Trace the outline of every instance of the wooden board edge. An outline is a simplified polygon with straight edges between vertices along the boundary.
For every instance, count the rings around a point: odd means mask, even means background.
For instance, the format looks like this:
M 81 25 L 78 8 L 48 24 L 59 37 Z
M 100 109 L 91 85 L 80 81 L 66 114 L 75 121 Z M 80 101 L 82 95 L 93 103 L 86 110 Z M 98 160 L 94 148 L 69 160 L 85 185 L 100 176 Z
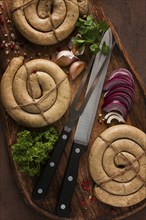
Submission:
M 132 215 L 145 208 L 146 206 L 146 201 L 142 206 L 137 208 L 136 210 L 132 210 L 131 213 L 126 213 L 119 217 L 112 219 L 115 220 L 122 220 Z
M 118 34 L 109 18 L 107 17 L 105 13 L 102 5 L 102 1 L 100 0 L 98 2 L 98 7 L 101 9 L 99 9 L 101 12 L 104 18 L 109 25 L 112 31 L 112 32 L 117 44 L 118 44 L 120 50 L 124 56 L 124 57 L 134 74 L 138 83 L 139 84 L 143 94 L 144 94 L 145 98 L 146 96 L 146 88 L 143 80 L 142 79 L 142 78 L 137 71 L 136 71 L 134 66 L 128 54 L 128 53 L 124 47 L 124 46 Z
M 129 57 L 127 52 L 124 48 L 123 44 L 120 39 L 114 27 L 111 22 L 105 14 L 105 13 L 102 6 L 101 0 L 99 0 L 98 4 L 100 8 L 101 12 L 103 15 L 103 16 L 111 28 L 112 30 L 112 32 L 121 51 L 125 58 L 125 59 L 133 72 L 139 84 L 143 94 L 146 96 L 146 91 L 143 80 L 135 69 Z M 30 197 L 30 196 L 25 189 L 25 187 L 19 183 L 21 182 L 17 181 L 21 179 L 19 177 L 15 172 L 15 176 L 14 176 L 16 184 L 20 187 L 19 188 L 23 195 L 23 197 L 26 203 L 39 213 L 44 216 L 50 219 L 55 220 L 60 220 L 63 218 L 60 218 L 52 214 L 51 214 L 37 206 L 32 200 Z M 143 209 L 146 205 L 145 203 L 144 205 L 140 207 L 135 210 L 132 210 L 130 213 L 124 214 L 121 216 L 117 218 L 112 218 L 116 220 L 123 219 Z M 13 166 L 14 167 L 15 165 L 13 161 L 12 160 L 11 153 L 9 147 L 9 143 L 7 143 L 8 147 L 10 162 Z M 8 132 L 9 131 L 7 123 L 5 121 L 5 128 Z

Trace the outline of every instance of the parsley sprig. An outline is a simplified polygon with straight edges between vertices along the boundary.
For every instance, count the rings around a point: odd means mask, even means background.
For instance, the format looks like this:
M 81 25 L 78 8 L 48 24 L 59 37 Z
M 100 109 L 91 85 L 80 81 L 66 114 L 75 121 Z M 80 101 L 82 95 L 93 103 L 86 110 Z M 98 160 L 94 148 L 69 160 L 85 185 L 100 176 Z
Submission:
M 18 133 L 17 141 L 12 147 L 13 158 L 19 166 L 19 170 L 23 173 L 27 173 L 28 175 L 33 176 L 37 174 L 39 174 L 41 166 L 42 165 L 44 164 L 49 157 L 50 153 L 52 150 L 58 138 L 58 134 L 56 129 L 54 127 L 50 127 L 48 130 L 40 132 L 34 132 L 36 131 L 31 132 L 27 130 Z
M 104 55 L 107 55 L 109 51 L 109 46 L 104 42 L 102 46 L 102 48 L 100 48 L 100 43 L 104 33 L 105 33 L 108 28 L 108 26 L 106 22 L 104 21 L 99 22 L 99 23 L 91 16 L 87 16 L 85 19 L 81 18 L 80 17 L 76 25 L 78 28 L 78 30 L 79 34 L 72 40 L 74 45 L 78 48 L 80 48 L 86 45 L 89 46 L 89 47 L 93 54 L 95 54 L 99 52 L 101 50 Z

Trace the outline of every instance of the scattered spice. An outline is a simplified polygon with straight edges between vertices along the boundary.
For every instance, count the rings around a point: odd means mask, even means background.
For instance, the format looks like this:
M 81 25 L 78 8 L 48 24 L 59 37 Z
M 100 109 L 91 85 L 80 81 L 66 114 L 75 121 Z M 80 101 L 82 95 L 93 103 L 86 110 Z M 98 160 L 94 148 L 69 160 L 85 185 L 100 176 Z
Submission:
M 25 51 L 23 54 L 26 58 L 27 54 Z
M 10 48 L 13 50 L 15 47 L 14 43 L 12 41 L 10 44 Z
M 9 54 L 9 50 L 6 50 L 5 53 L 7 56 Z
M 85 201 L 83 199 L 81 202 L 82 207 L 83 206 L 85 206 Z
M 105 117 L 104 119 L 102 113 L 100 113 L 97 118 L 96 118 L 99 123 L 101 124 L 105 121 Z
M 92 190 L 92 186 L 93 188 L 91 181 L 87 179 L 85 179 L 81 182 L 80 186 L 81 188 L 80 190 L 83 194 L 83 199 L 81 201 L 81 206 L 85 209 L 86 209 L 92 205 L 96 200 L 94 196 Z

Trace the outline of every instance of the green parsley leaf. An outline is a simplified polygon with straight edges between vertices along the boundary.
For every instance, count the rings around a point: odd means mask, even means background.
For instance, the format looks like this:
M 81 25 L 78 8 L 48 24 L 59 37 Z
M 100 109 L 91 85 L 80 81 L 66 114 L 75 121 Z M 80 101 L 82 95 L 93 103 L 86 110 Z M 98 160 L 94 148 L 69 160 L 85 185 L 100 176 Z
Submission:
M 95 54 L 100 51 L 99 45 L 101 41 L 103 35 L 106 31 L 108 28 L 108 26 L 106 22 L 104 21 L 98 22 L 91 16 L 87 16 L 87 17 L 83 19 L 84 18 L 79 18 L 77 23 L 76 25 L 78 29 L 79 35 L 73 39 L 73 43 L 76 47 L 80 48 L 86 45 L 89 46 L 90 50 Z M 108 46 L 104 44 L 101 50 L 104 54 L 107 54 L 108 50 Z
M 41 166 L 45 163 L 48 158 L 58 138 L 58 134 L 56 129 L 54 127 L 50 127 L 48 130 L 40 132 L 31 131 L 25 130 L 23 131 L 18 133 L 17 141 L 12 147 L 12 153 L 14 161 L 18 164 L 20 172 L 22 172 L 26 173 L 31 176 L 33 176 L 40 173 Z
M 104 55 L 107 55 L 108 54 L 110 49 L 108 45 L 106 45 L 105 41 L 102 46 L 102 49 L 101 50 Z
M 93 53 L 94 54 L 98 53 L 100 50 L 99 45 L 97 44 L 92 44 L 90 47 L 90 49 Z

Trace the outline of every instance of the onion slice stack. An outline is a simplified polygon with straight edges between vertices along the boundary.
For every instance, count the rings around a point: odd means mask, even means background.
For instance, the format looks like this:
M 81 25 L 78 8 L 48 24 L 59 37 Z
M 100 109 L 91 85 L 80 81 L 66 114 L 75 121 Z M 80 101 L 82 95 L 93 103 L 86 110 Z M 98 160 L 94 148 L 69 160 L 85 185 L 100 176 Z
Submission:
M 108 113 L 105 118 L 107 121 L 107 123 L 110 123 L 112 119 L 115 119 L 119 121 L 120 122 L 125 122 L 127 115 L 130 110 L 131 109 L 134 98 L 134 80 L 132 75 L 130 71 L 124 68 L 120 68 L 115 70 L 109 75 L 109 77 L 105 83 L 103 88 L 104 94 L 104 102 L 102 106 L 103 111 L 107 112 Z M 111 117 L 111 119 L 108 118 Z

